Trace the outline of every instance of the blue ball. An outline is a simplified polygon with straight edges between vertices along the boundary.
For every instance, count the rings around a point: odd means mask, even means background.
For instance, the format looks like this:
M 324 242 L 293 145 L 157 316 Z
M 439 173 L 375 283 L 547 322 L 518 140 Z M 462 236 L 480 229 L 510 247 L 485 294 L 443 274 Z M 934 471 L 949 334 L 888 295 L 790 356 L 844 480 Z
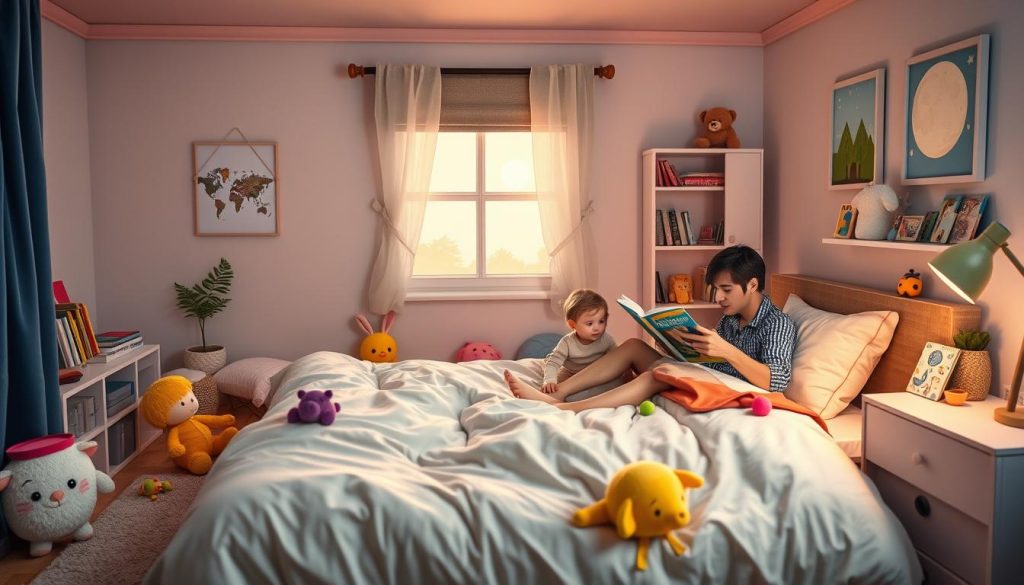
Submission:
M 545 358 L 554 348 L 564 335 L 553 333 L 541 333 L 528 338 L 519 348 L 516 353 L 515 359 L 538 358 Z

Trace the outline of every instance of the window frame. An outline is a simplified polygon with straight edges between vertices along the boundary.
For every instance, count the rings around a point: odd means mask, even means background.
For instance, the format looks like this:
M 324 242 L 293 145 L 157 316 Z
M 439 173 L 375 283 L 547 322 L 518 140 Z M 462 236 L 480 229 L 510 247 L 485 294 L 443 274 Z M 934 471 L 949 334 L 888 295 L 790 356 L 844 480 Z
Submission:
M 537 192 L 528 193 L 486 192 L 486 133 L 496 131 L 492 128 L 454 128 L 450 131 L 474 132 L 476 140 L 476 192 L 445 192 L 428 194 L 428 203 L 434 201 L 473 201 L 476 207 L 476 264 L 477 272 L 475 276 L 411 276 L 407 292 L 407 301 L 486 300 L 549 299 L 550 295 L 551 274 L 512 276 L 486 276 L 486 204 L 490 201 L 538 201 Z M 503 131 L 523 132 L 524 130 L 508 128 Z

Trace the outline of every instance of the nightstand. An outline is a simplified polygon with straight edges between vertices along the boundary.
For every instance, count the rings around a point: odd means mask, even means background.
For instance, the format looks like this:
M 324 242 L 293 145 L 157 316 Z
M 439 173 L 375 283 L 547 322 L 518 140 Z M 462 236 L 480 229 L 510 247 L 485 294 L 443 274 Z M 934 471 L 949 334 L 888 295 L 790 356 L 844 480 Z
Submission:
M 1024 574 L 1024 430 L 999 424 L 992 419 L 993 410 L 1006 402 L 994 397 L 956 407 L 903 392 L 863 395 L 863 470 L 875 483 L 884 501 L 901 521 L 920 556 L 929 583 L 1018 583 Z

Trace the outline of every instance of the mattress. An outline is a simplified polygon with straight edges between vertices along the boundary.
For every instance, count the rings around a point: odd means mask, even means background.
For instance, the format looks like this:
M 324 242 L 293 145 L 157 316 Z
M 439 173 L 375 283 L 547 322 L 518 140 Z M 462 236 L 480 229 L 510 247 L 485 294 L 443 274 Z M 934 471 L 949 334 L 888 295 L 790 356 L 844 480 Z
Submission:
M 826 421 L 829 430 L 840 449 L 853 460 L 859 460 L 861 456 L 862 436 L 862 411 L 858 407 L 850 405 L 835 417 Z

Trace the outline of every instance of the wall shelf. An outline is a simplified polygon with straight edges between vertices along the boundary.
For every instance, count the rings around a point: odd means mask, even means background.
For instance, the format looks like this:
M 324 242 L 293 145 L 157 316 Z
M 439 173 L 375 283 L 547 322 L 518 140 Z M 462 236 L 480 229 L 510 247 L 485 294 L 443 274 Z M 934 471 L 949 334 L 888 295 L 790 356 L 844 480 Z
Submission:
M 684 186 L 672 187 L 658 186 L 655 191 L 662 192 L 689 191 L 718 191 L 725 192 L 725 186 Z
M 679 246 L 655 246 L 655 251 L 696 251 L 721 250 L 725 249 L 725 245 L 681 245 Z
M 919 242 L 904 242 L 900 241 L 843 239 L 835 238 L 822 238 L 822 244 L 863 247 L 897 249 L 933 252 L 938 252 L 951 247 L 946 244 L 939 244 Z

